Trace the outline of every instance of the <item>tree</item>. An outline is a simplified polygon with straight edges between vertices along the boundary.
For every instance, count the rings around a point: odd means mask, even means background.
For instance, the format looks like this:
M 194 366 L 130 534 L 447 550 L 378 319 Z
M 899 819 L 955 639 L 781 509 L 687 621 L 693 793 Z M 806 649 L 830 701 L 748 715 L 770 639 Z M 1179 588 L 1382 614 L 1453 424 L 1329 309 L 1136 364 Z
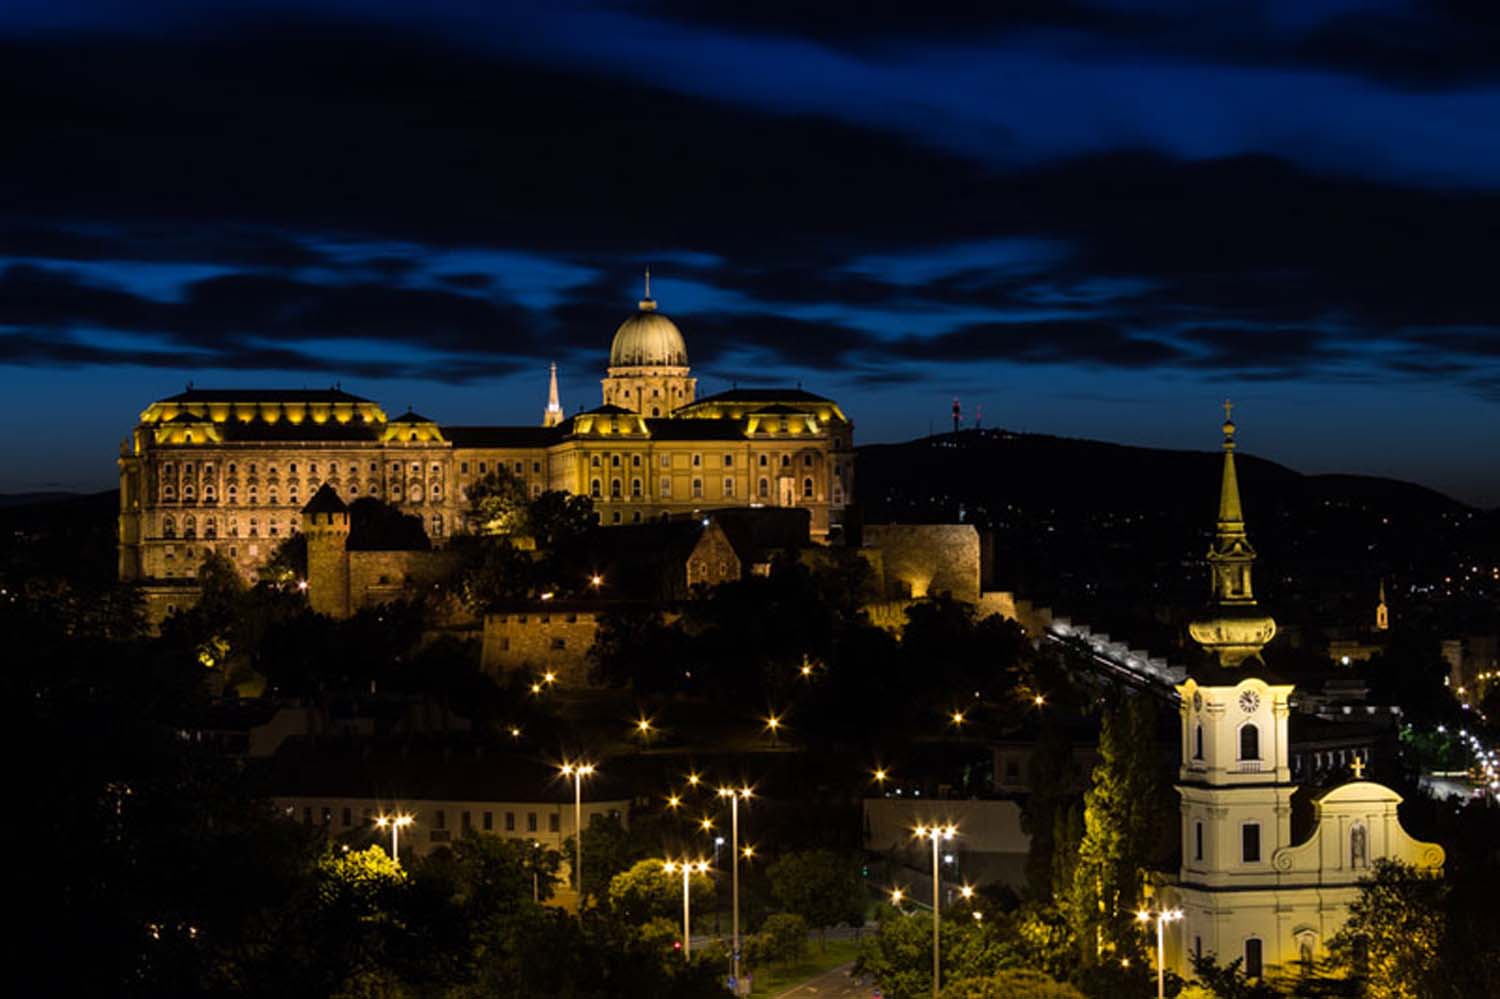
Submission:
M 768 868 L 767 872 L 774 898 L 789 912 L 802 917 L 808 925 L 820 930 L 820 946 L 826 947 L 826 931 L 828 927 L 847 922 L 855 923 L 863 920 L 865 894 L 856 858 L 829 850 L 814 850 L 786 854 Z
M 594 528 L 596 517 L 591 499 L 584 495 L 576 495 L 563 491 L 547 490 L 529 504 L 528 515 L 532 533 L 538 546 L 547 549 L 567 547 Z
M 802 958 L 806 952 L 808 925 L 803 917 L 789 913 L 776 913 L 767 917 L 762 923 L 758 934 L 761 953 L 769 961 L 791 964 Z
M 1330 953 L 1341 966 L 1364 981 L 1365 994 L 1372 999 L 1417 999 L 1444 994 L 1447 982 L 1441 973 L 1444 955 L 1442 949 L 1446 929 L 1444 909 L 1448 889 L 1440 877 L 1393 860 L 1383 859 L 1375 861 L 1373 878 L 1362 883 L 1360 896 L 1351 904 L 1347 923 L 1329 942 Z
M 476 534 L 515 537 L 530 536 L 532 532 L 529 505 L 524 481 L 516 477 L 503 465 L 467 488 L 471 516 Z
M 1027 969 L 1006 969 L 987 976 L 962 978 L 945 985 L 941 992 L 941 999 L 1084 999 L 1084 995 L 1071 985 L 1059 982 L 1040 972 Z
M 623 923 L 639 926 L 656 917 L 669 918 L 682 912 L 682 878 L 680 873 L 668 874 L 661 859 L 645 859 L 616 875 L 610 882 L 608 896 L 611 910 Z M 689 878 L 692 901 L 701 907 L 712 899 L 713 886 L 708 874 L 694 873 Z
M 1162 844 L 1171 842 L 1170 830 L 1176 816 L 1163 775 L 1166 769 L 1157 752 L 1154 714 L 1145 696 L 1128 698 L 1122 707 L 1104 717 L 1099 749 L 1100 758 L 1084 801 L 1084 831 L 1067 906 L 1085 962 L 1096 963 L 1107 952 L 1120 952 L 1131 957 L 1141 956 L 1143 937 L 1134 916 L 1142 897 L 1145 870 L 1164 861 Z

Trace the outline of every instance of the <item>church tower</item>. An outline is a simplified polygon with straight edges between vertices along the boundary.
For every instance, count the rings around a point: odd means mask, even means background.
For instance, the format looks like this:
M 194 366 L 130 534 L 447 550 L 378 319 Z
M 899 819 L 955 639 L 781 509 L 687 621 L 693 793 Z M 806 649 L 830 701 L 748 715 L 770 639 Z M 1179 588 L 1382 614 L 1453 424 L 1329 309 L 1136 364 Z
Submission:
M 645 297 L 638 302 L 638 311 L 619 326 L 613 339 L 607 376 L 602 380 L 604 405 L 618 407 L 646 417 L 664 417 L 695 400 L 696 379 L 691 377 L 684 337 L 673 321 L 658 311 L 650 290 L 650 269 L 645 273 Z
M 557 367 L 554 361 L 550 366 L 548 401 L 544 412 L 542 427 L 550 428 L 558 425 L 564 420 L 564 414 L 560 402 L 557 378 Z
M 1207 555 L 1210 573 L 1213 610 L 1210 616 L 1190 623 L 1189 631 L 1195 641 L 1218 658 L 1223 667 L 1236 666 L 1252 656 L 1258 658 L 1261 649 L 1277 633 L 1274 619 L 1259 610 L 1253 592 L 1251 569 L 1256 555 L 1249 542 L 1242 510 L 1235 463 L 1236 427 L 1231 418 L 1232 404 L 1226 400 L 1223 430 L 1223 461 L 1216 538 Z
M 1375 627 L 1377 631 L 1382 632 L 1389 630 L 1389 614 L 1383 577 L 1379 585 L 1379 592 L 1375 618 Z

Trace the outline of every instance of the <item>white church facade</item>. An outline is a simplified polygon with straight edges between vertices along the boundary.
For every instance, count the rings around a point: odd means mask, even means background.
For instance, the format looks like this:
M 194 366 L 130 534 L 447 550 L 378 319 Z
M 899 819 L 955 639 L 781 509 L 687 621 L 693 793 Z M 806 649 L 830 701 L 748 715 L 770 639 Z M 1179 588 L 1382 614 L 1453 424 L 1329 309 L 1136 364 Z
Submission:
M 1402 797 L 1385 786 L 1361 779 L 1363 764 L 1356 759 L 1352 780 L 1313 797 L 1313 829 L 1300 843 L 1292 840 L 1292 800 L 1299 787 L 1291 781 L 1288 729 L 1294 687 L 1255 677 L 1260 648 L 1275 635 L 1275 622 L 1256 606 L 1249 571 L 1255 555 L 1246 536 L 1234 464 L 1235 427 L 1226 412 L 1223 474 L 1217 539 L 1209 557 L 1215 601 L 1215 614 L 1193 625 L 1193 636 L 1219 659 L 1216 675 L 1242 667 L 1243 679 L 1202 683 L 1191 677 L 1180 685 L 1180 765 L 1177 786 L 1181 807 L 1182 859 L 1179 873 L 1160 889 L 1161 905 L 1183 910 L 1168 939 L 1166 966 L 1190 978 L 1194 956 L 1210 955 L 1222 966 L 1239 959 L 1248 977 L 1293 972 L 1325 957 L 1327 942 L 1346 922 L 1349 909 L 1377 860 L 1392 859 L 1429 871 L 1440 871 L 1445 857 L 1441 846 L 1414 840 L 1401 826 L 1396 812 Z

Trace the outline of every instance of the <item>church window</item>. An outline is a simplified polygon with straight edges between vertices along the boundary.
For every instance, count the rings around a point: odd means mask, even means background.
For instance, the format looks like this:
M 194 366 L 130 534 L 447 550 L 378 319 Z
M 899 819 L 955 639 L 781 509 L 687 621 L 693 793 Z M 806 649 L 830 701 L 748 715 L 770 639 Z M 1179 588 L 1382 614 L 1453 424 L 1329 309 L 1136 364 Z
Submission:
M 732 497 L 734 494 L 734 478 L 726 477 L 723 481 L 723 495 L 726 497 Z
M 1263 974 L 1263 942 L 1258 938 L 1252 937 L 1246 939 L 1244 945 L 1244 973 L 1247 978 L 1260 978 Z
M 1194 841 L 1195 845 L 1194 854 L 1194 859 L 1198 861 L 1202 861 L 1204 856 L 1203 851 L 1204 829 L 1202 821 L 1194 821 Z
M 1200 760 L 1204 759 L 1203 736 L 1203 727 L 1201 723 L 1195 724 L 1194 737 L 1194 744 L 1193 759 Z
M 641 478 L 632 478 L 631 493 L 632 497 L 638 499 L 642 497 L 643 493 L 643 486 Z
M 769 480 L 765 477 L 760 477 L 758 485 L 758 494 L 760 498 L 769 498 Z
M 611 482 L 610 498 L 619 500 L 622 496 L 622 481 L 618 478 L 613 478 Z
M 1368 868 L 1368 834 L 1366 828 L 1363 824 L 1355 824 L 1352 828 L 1350 834 L 1350 866 L 1354 869 Z
M 1304 934 L 1299 940 L 1299 960 L 1303 967 L 1304 973 L 1311 972 L 1314 959 L 1314 941 L 1311 934 Z
M 601 486 L 601 481 L 597 478 L 591 480 L 590 492 L 590 496 L 596 499 L 602 497 Z
M 701 478 L 694 478 L 692 481 L 692 496 L 695 498 L 701 498 L 703 494 L 703 483 Z
M 702 454 L 692 454 L 692 467 L 701 467 L 702 463 Z
M 660 488 L 659 493 L 661 497 L 671 497 L 671 481 L 670 477 L 662 477 L 660 481 Z
M 1247 822 L 1242 825 L 1242 863 L 1258 863 L 1261 859 L 1261 827 L 1259 822 Z
M 1260 760 L 1259 733 L 1258 726 L 1253 723 L 1248 723 L 1240 728 L 1239 750 L 1239 760 L 1249 760 Z
M 806 477 L 803 481 L 803 497 L 809 499 L 814 498 L 814 483 L 812 477 Z

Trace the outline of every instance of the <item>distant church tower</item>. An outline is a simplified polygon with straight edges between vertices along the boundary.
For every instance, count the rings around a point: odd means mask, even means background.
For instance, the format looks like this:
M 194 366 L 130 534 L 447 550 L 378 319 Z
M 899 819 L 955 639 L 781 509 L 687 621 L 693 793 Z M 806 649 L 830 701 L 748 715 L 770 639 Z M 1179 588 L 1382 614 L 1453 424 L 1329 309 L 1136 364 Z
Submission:
M 1248 540 L 1242 509 L 1235 465 L 1236 427 L 1231 418 L 1232 404 L 1226 400 L 1223 445 L 1224 454 L 1216 538 L 1207 556 L 1211 578 L 1211 593 L 1214 603 L 1212 616 L 1189 623 L 1189 631 L 1195 641 L 1217 657 L 1223 666 L 1233 667 L 1252 657 L 1258 658 L 1261 649 L 1277 633 L 1274 619 L 1259 610 L 1253 594 L 1251 568 L 1256 555 Z
M 1389 630 L 1389 614 L 1383 577 L 1380 582 L 1378 602 L 1376 610 L 1375 623 L 1376 630 L 1383 632 Z
M 543 427 L 553 427 L 558 425 L 564 420 L 564 414 L 560 402 L 557 378 L 557 367 L 554 361 L 550 366 L 550 373 L 548 399 L 543 418 Z

